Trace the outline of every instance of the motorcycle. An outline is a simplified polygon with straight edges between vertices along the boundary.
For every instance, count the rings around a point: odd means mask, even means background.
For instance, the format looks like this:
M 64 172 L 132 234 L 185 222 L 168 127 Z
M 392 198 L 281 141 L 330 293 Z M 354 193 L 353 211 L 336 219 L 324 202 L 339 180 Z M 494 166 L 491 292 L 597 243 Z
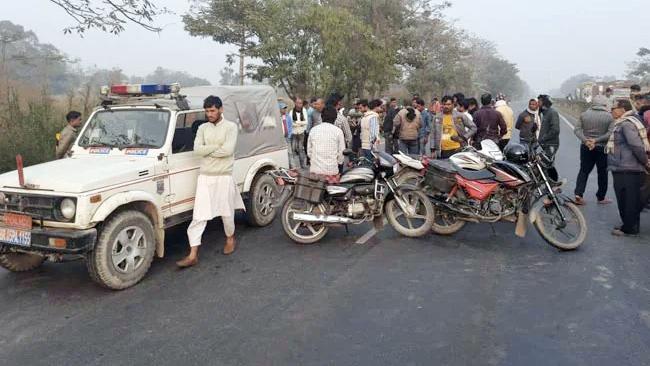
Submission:
M 511 144 L 505 151 L 505 161 L 494 150 L 497 145 L 490 141 L 483 145 L 482 152 L 470 147 L 446 160 L 435 160 L 425 161 L 426 168 L 418 174 L 420 178 L 416 180 L 414 171 L 402 176 L 409 177 L 411 183 L 417 181 L 429 196 L 435 208 L 435 218 L 432 229 L 434 233 L 441 235 L 451 235 L 462 229 L 467 222 L 490 222 L 507 221 L 516 223 L 516 236 L 525 237 L 528 222 L 532 223 L 544 240 L 553 246 L 562 250 L 575 250 L 586 240 L 587 228 L 586 221 L 582 213 L 571 199 L 561 194 L 557 185 L 550 181 L 546 172 L 553 163 L 552 158 L 547 157 L 537 143 L 533 142 L 529 145 Z
M 400 165 L 391 155 L 381 152 L 373 152 L 374 162 L 363 159 L 353 159 L 350 169 L 342 174 L 338 183 L 329 184 L 320 179 L 281 169 L 268 172 L 284 190 L 279 202 L 284 202 L 281 215 L 283 229 L 288 237 L 298 244 L 312 244 L 321 240 L 333 226 L 348 225 L 356 225 L 372 221 L 377 229 L 382 226 L 384 212 L 390 225 L 400 234 L 409 237 L 419 237 L 425 235 L 431 231 L 434 210 L 431 201 L 418 187 L 407 185 L 398 185 L 396 178 L 400 173 Z M 352 151 L 346 151 L 345 156 L 352 156 Z

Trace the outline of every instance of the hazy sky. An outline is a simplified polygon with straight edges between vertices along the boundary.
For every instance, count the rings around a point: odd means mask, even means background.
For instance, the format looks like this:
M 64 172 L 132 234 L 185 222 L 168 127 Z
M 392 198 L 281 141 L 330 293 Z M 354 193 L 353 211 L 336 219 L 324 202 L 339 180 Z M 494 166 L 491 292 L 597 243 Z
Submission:
M 519 66 L 522 78 L 527 81 L 536 92 L 546 91 L 557 86 L 569 76 L 580 73 L 623 76 L 627 62 L 633 59 L 638 48 L 642 46 L 649 47 L 650 22 L 646 21 L 647 7 L 644 0 L 613 1 L 609 0 L 547 0 L 541 1 L 519 0 L 452 0 L 454 6 L 446 12 L 460 27 L 494 42 L 502 55 Z M 83 39 L 76 35 L 63 35 L 62 29 L 71 22 L 64 12 L 46 0 L 20 0 L 3 4 L 0 20 L 6 19 L 35 31 L 41 41 L 51 43 L 72 57 L 81 58 L 83 66 L 120 67 L 127 74 L 145 75 L 158 66 L 170 69 L 187 71 L 216 83 L 219 79 L 219 71 L 225 64 L 225 54 L 233 51 L 232 47 L 218 45 L 210 40 L 191 37 L 185 32 L 179 16 L 168 16 L 158 21 L 165 29 L 159 34 L 150 33 L 131 26 L 119 37 L 95 31 L 88 32 Z M 180 15 L 189 8 L 188 0 L 155 0 L 156 4 L 170 8 Z

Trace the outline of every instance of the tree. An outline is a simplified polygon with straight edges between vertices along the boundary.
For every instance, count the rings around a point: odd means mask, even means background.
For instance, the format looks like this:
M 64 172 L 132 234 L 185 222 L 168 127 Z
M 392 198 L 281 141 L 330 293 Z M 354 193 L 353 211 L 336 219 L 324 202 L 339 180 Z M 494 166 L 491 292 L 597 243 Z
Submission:
M 256 44 L 255 24 L 267 15 L 264 11 L 267 1 L 255 0 L 196 0 L 196 10 L 182 16 L 186 29 L 192 36 L 209 37 L 219 44 L 232 44 L 238 47 L 238 54 L 227 54 L 228 65 L 233 65 L 235 56 L 239 58 L 239 66 L 240 84 L 244 85 L 245 58 Z M 273 19 L 277 22 L 281 19 Z M 266 15 L 262 18 L 260 14 Z
M 220 72 L 220 85 L 235 85 L 239 84 L 240 79 L 240 75 L 234 72 L 236 71 L 230 67 L 224 67 Z
M 560 86 L 560 92 L 562 96 L 573 95 L 575 94 L 577 88 L 582 84 L 589 81 L 594 81 L 595 77 L 589 75 L 582 73 L 584 74 L 579 74 L 572 76 L 563 82 Z
M 635 56 L 639 57 L 634 61 L 629 64 L 628 77 L 646 85 L 650 85 L 650 49 L 643 47 L 641 47 Z
M 161 15 L 170 13 L 169 9 L 157 7 L 152 0 L 100 0 L 96 1 L 84 0 L 48 0 L 63 9 L 73 20 L 75 25 L 64 28 L 64 33 L 68 34 L 74 32 L 81 34 L 90 29 L 98 29 L 102 31 L 111 33 L 116 35 L 124 31 L 127 23 L 132 23 L 137 25 L 148 31 L 158 32 L 162 29 L 154 25 L 155 18 Z
M 175 82 L 179 83 L 183 87 L 188 87 L 197 86 L 210 85 L 209 81 L 205 79 L 193 76 L 186 72 L 182 71 L 176 71 L 165 69 L 159 66 L 154 71 L 154 72 L 144 77 L 141 82 L 146 83 L 150 83 L 163 84 Z

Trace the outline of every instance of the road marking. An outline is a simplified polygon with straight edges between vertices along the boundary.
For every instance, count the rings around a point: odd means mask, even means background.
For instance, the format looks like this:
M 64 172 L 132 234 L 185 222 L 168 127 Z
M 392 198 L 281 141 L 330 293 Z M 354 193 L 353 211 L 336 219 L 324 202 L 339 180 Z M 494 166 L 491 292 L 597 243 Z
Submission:
M 562 115 L 560 115 L 560 118 L 565 122 L 567 126 L 570 126 L 568 127 L 572 129 L 570 130 L 575 130 L 575 127 L 569 122 L 567 118 L 566 118 Z
M 356 244 L 362 245 L 367 243 L 371 238 L 375 236 L 378 232 L 374 226 L 374 224 L 373 223 L 373 227 L 367 232 L 358 239 L 355 243 Z M 383 226 L 386 226 L 388 223 L 387 219 L 383 218 Z
M 366 233 L 358 239 L 355 243 L 356 244 L 361 244 L 359 245 L 367 244 L 365 243 L 377 234 L 377 230 L 373 227 Z

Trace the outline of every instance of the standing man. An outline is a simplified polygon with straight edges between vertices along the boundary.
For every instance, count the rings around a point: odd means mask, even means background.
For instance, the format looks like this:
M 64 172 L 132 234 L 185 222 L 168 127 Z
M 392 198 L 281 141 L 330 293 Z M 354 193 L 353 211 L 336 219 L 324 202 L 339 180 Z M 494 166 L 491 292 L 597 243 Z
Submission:
M 641 93 L 641 89 L 640 85 L 636 84 L 630 86 L 630 101 L 634 112 L 635 111 L 636 112 L 638 108 L 637 108 L 635 104 L 636 104 L 637 96 Z
M 372 161 L 374 158 L 372 151 L 375 146 L 379 141 L 379 116 L 378 112 L 381 108 L 381 101 L 377 100 L 374 100 L 369 103 L 365 98 L 359 102 L 360 111 L 364 114 L 360 124 L 360 134 L 361 140 L 362 156 Z
M 638 111 L 638 119 L 642 122 L 646 129 L 646 134 L 649 140 L 650 138 L 650 93 L 648 93 L 643 96 L 643 103 L 640 107 Z M 644 182 L 641 189 L 641 198 L 640 196 L 642 207 L 650 209 L 650 169 L 645 175 Z
M 423 155 L 427 153 L 427 147 L 429 140 L 431 131 L 432 123 L 432 116 L 427 109 L 426 111 L 424 99 L 419 98 L 414 101 L 413 105 L 420 114 L 421 118 L 422 124 L 418 132 L 419 154 Z
M 499 147 L 502 151 L 509 142 L 511 138 L 512 130 L 514 126 L 514 113 L 512 109 L 508 105 L 506 99 L 502 99 L 496 102 L 495 107 L 496 111 L 500 113 L 505 121 L 507 132 L 502 138 L 499 142 Z
M 295 155 L 298 155 L 300 167 L 302 169 L 306 168 L 305 140 L 306 136 L 305 135 L 308 121 L 307 114 L 303 106 L 303 100 L 297 97 L 294 101 L 294 107 L 289 114 L 292 121 L 292 128 L 291 149 Z
M 442 106 L 438 98 L 439 97 L 434 97 L 431 102 L 430 107 L 430 112 L 434 115 L 436 115 L 440 113 L 442 109 Z
M 477 102 L 476 98 L 473 97 L 468 99 L 467 99 L 469 106 L 467 110 L 472 116 L 473 117 L 479 109 L 478 106 L 478 100 Z
M 398 112 L 397 103 L 397 98 L 391 97 L 384 119 L 383 126 L 383 130 L 385 141 L 385 149 L 386 153 L 391 154 L 395 153 L 397 149 L 396 146 L 396 142 L 394 139 L 394 131 L 393 120 Z
M 477 128 L 473 121 L 464 114 L 457 111 L 454 108 L 453 100 L 451 96 L 444 96 L 442 99 L 442 114 L 436 116 L 432 128 L 433 132 L 432 134 L 431 147 L 432 157 L 446 159 L 458 152 L 469 143 L 469 141 L 476 132 Z
M 281 115 L 283 131 L 284 137 L 288 147 L 288 154 L 289 164 L 292 169 L 295 166 L 293 157 L 294 157 L 292 146 L 293 146 L 292 141 L 292 122 L 291 115 L 287 113 L 287 105 L 283 102 L 279 102 L 278 105 Z
M 584 194 L 588 178 L 595 165 L 597 167 L 598 179 L 598 189 L 596 196 L 599 204 L 610 204 L 612 201 L 606 198 L 608 185 L 607 156 L 605 153 L 605 146 L 614 127 L 614 121 L 611 112 L 606 109 L 606 106 L 609 102 L 606 96 L 597 95 L 593 99 L 591 108 L 583 113 L 581 115 L 576 124 L 574 133 L 582 143 L 580 147 L 580 169 L 577 177 L 577 181 L 575 191 L 575 203 L 581 205 L 585 205 Z
M 327 105 L 331 104 L 335 108 L 337 112 L 337 116 L 334 125 L 342 130 L 345 140 L 346 148 L 351 148 L 353 136 L 351 130 L 350 125 L 347 118 L 344 113 L 344 108 L 342 100 L 343 96 L 339 94 L 335 93 L 329 99 Z
M 399 150 L 406 154 L 412 154 L 414 155 L 419 154 L 419 143 L 418 138 L 422 124 L 421 116 L 419 111 L 411 106 L 404 109 L 397 113 L 397 114 L 393 121 L 394 127 L 399 133 Z
M 81 113 L 76 111 L 69 111 L 66 116 L 67 124 L 61 132 L 57 136 L 56 148 L 55 151 L 56 159 L 61 159 L 67 156 L 78 135 L 78 130 L 82 123 L 81 118 Z
M 473 117 L 472 116 L 468 111 L 469 107 L 469 103 L 467 100 L 463 100 L 457 104 L 456 111 L 466 116 L 469 120 L 473 121 Z
M 498 144 L 500 139 L 507 133 L 507 127 L 505 122 L 503 116 L 492 107 L 492 98 L 491 94 L 487 93 L 481 96 L 481 102 L 483 106 L 473 115 L 475 124 L 477 128 L 477 132 L 474 141 L 474 146 L 480 150 L 481 145 L 480 142 L 488 138 Z
M 548 157 L 553 160 L 559 148 L 560 122 L 559 114 L 552 106 L 553 103 L 548 95 L 540 95 L 538 98 L 538 102 L 541 108 L 542 122 L 538 138 L 538 142 Z M 550 179 L 557 183 L 559 182 L 559 174 L 554 166 L 548 170 Z
M 310 173 L 322 176 L 331 183 L 337 182 L 339 173 L 339 165 L 343 164 L 344 160 L 343 152 L 345 148 L 344 136 L 342 130 L 333 124 L 336 119 L 338 114 L 336 110 L 332 105 L 324 108 L 322 114 L 323 122 L 312 129 L 309 137 L 307 153 L 311 160 Z
M 313 104 L 312 103 L 313 109 L 311 116 L 311 124 L 308 129 L 310 129 L 322 123 L 322 119 L 321 114 L 322 111 L 325 106 L 324 100 L 321 98 L 316 98 Z
M 519 137 L 521 143 L 530 143 L 538 136 L 541 125 L 541 119 L 539 111 L 539 105 L 537 99 L 531 99 L 528 104 L 528 108 L 521 113 L 518 118 L 515 126 L 520 132 Z
M 178 267 L 184 268 L 193 266 L 198 263 L 198 251 L 207 222 L 218 216 L 222 218 L 226 240 L 222 254 L 229 255 L 235 251 L 235 229 L 234 218 L 235 210 L 245 207 L 232 175 L 235 150 L 238 134 L 238 128 L 236 124 L 227 120 L 223 116 L 223 102 L 218 96 L 209 96 L 204 101 L 203 105 L 208 122 L 201 125 L 198 130 L 194 144 L 194 153 L 202 158 L 197 183 L 193 219 L 187 230 L 190 247 L 190 254 L 182 260 L 177 262 Z
M 612 107 L 615 100 L 615 98 L 613 95 L 613 90 L 611 87 L 607 87 L 605 91 L 605 96 L 607 99 L 607 103 L 606 107 L 608 112 L 610 112 Z
M 650 148 L 644 126 L 636 117 L 630 102 L 626 100 L 617 100 L 612 110 L 612 115 L 615 120 L 615 126 L 607 144 L 606 151 L 608 155 L 608 164 L 613 176 L 618 208 L 623 225 L 612 230 L 612 235 L 619 236 L 635 236 L 639 234 L 640 226 L 640 214 L 642 207 L 639 197 L 641 192 L 642 178 L 646 171 L 650 166 L 648 162 L 648 155 Z

